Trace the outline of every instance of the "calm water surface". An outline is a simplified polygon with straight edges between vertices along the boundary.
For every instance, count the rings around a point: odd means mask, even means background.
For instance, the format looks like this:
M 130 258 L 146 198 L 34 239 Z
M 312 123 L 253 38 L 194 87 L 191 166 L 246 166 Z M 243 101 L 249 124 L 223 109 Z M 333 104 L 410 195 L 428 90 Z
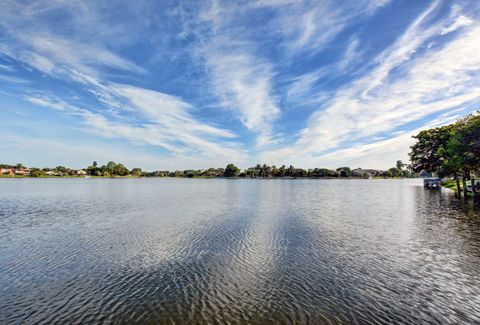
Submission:
M 253 180 L 185 179 L 0 179 L 0 324 L 99 324 L 152 323 L 190 324 L 199 323 L 238 324 L 399 323 L 406 324 L 437 323 L 480 323 L 480 213 L 457 202 L 450 191 L 424 190 L 420 180 Z

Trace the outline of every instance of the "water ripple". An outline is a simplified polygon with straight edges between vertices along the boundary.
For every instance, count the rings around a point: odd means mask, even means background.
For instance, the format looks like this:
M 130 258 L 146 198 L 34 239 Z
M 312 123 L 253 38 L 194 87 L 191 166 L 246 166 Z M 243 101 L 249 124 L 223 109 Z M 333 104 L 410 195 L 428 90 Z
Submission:
M 425 191 L 417 180 L 378 181 L 360 180 L 183 180 L 179 179 L 111 180 L 0 180 L 0 323 L 63 324 L 67 323 L 102 324 L 324 324 L 352 323 L 361 324 L 395 323 L 408 324 L 480 323 L 480 216 L 478 211 L 455 200 L 450 191 Z

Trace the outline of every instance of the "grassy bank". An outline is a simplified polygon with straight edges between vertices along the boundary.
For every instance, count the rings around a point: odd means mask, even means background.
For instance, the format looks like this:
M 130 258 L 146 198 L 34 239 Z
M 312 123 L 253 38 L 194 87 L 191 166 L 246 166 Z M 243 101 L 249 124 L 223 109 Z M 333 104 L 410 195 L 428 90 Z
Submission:
M 442 182 L 442 186 L 448 189 L 450 189 L 454 191 L 457 191 L 456 181 L 454 180 L 447 180 L 449 181 Z
M 454 180 L 447 180 L 449 181 L 442 182 L 442 186 L 455 192 L 457 192 L 457 188 L 456 181 Z M 464 193 L 463 192 L 463 187 L 461 179 L 460 181 L 460 192 Z M 469 197 L 473 197 L 473 196 L 472 192 L 467 191 L 467 196 Z

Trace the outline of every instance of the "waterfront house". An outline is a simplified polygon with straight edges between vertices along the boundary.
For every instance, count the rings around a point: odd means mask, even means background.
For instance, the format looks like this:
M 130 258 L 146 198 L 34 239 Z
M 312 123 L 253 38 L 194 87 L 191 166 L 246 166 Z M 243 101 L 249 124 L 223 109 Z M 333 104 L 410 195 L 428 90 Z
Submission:
M 18 175 L 30 175 L 31 170 L 29 168 L 25 168 L 21 167 L 23 168 L 1 168 L 0 171 L 0 175 L 11 175 L 9 176 Z
M 15 168 L 14 171 L 15 175 L 21 175 L 25 176 L 30 175 L 31 170 L 28 168 Z
M 80 176 L 84 176 L 88 174 L 87 173 L 85 170 L 78 170 L 77 169 L 76 174 Z
M 1 168 L 0 171 L 0 175 L 14 175 L 15 173 L 15 169 L 13 168 Z

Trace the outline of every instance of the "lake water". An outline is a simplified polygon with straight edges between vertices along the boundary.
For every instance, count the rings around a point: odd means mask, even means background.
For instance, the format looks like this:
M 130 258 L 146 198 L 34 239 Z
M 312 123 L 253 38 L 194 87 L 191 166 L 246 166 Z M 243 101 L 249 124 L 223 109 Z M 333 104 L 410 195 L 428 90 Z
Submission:
M 210 323 L 225 324 L 412 323 L 480 323 L 480 213 L 457 202 L 449 190 L 425 190 L 420 180 L 297 180 L 155 179 L 0 179 L 0 324 L 32 323 L 39 324 Z

